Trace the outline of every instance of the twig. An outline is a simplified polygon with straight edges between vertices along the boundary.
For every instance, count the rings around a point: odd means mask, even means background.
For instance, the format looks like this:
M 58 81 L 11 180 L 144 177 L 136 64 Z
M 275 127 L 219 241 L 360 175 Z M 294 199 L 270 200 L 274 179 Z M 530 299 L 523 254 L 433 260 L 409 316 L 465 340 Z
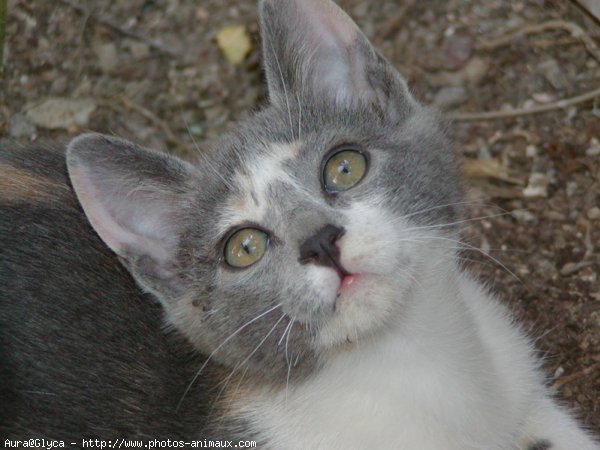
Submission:
M 149 38 L 146 35 L 127 29 L 107 18 L 95 15 L 86 8 L 77 3 L 76 3 L 71 0 L 58 0 L 63 4 L 73 9 L 88 18 L 117 32 L 127 37 L 141 41 L 147 44 L 151 48 L 163 54 L 179 59 L 181 55 L 166 47 L 162 44 Z
M 584 45 L 587 51 L 595 58 L 600 61 L 600 50 L 594 41 L 581 27 L 574 23 L 561 20 L 554 20 L 538 24 L 525 26 L 517 30 L 514 30 L 492 40 L 488 40 L 482 39 L 475 48 L 482 50 L 491 50 L 508 45 L 514 40 L 522 36 L 542 33 L 548 30 L 562 30 L 570 33 L 575 38 L 581 41 Z
M 581 42 L 579 40 L 572 37 L 565 37 L 558 39 L 540 39 L 535 41 L 531 43 L 531 46 L 542 49 L 549 48 L 555 48 L 561 46 L 568 46 L 578 44 Z
M 458 113 L 452 114 L 448 117 L 454 121 L 478 121 L 495 120 L 515 117 L 543 113 L 566 108 L 592 100 L 597 97 L 600 97 L 600 88 L 580 95 L 543 105 L 525 109 L 518 109 L 503 111 L 493 111 L 474 113 Z
M 558 379 L 552 384 L 550 389 L 554 390 L 558 390 L 563 386 L 577 379 L 588 375 L 594 372 L 598 368 L 600 368 L 600 364 L 597 363 L 578 371 L 562 377 Z

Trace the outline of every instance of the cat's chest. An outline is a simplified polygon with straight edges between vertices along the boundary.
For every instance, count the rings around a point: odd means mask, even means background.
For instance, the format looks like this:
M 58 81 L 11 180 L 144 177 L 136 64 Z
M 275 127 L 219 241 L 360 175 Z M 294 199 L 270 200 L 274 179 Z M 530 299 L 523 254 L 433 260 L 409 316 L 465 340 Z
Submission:
M 478 387 L 476 381 L 466 377 L 453 376 L 456 366 L 442 355 L 420 355 L 415 348 L 394 349 L 395 342 L 388 342 L 382 348 L 361 350 L 364 354 L 337 359 L 317 376 L 304 384 L 274 394 L 262 392 L 245 398 L 242 413 L 266 448 L 281 449 L 301 449 L 418 448 L 423 450 L 444 448 L 449 449 L 468 448 L 457 436 L 466 436 L 476 440 L 481 439 L 489 443 L 494 441 L 492 425 L 495 420 L 484 400 L 486 387 Z
M 288 449 L 303 448 L 385 448 L 384 443 L 394 436 L 393 431 L 400 417 L 395 402 L 404 395 L 398 389 L 390 388 L 389 374 L 379 378 L 369 372 L 368 368 L 363 367 L 360 375 L 353 370 L 353 376 L 343 371 L 329 371 L 302 386 L 272 395 L 258 395 L 246 404 L 246 417 L 262 437 L 261 441 L 269 443 L 267 448 L 284 448 Z

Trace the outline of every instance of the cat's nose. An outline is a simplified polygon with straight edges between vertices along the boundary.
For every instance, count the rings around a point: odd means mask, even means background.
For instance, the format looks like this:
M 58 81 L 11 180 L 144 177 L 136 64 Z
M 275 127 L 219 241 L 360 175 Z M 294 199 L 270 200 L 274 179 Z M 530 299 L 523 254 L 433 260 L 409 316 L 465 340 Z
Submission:
M 340 262 L 340 250 L 336 243 L 341 236 L 345 233 L 345 228 L 327 224 L 310 237 L 300 245 L 300 254 L 299 263 L 304 264 L 311 263 L 324 266 L 329 267 L 335 270 L 341 278 L 349 274 L 342 266 Z

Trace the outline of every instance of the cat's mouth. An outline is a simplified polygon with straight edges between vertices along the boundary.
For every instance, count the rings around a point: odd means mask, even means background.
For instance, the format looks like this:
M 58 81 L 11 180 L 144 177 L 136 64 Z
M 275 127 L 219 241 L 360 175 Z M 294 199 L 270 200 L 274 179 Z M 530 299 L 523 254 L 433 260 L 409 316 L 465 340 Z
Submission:
M 393 304 L 397 302 L 394 284 L 389 282 L 386 277 L 368 272 L 356 271 L 358 272 L 350 272 L 337 280 L 337 285 L 334 289 L 335 295 L 333 299 L 323 299 L 331 308 L 331 313 L 320 325 L 316 343 L 319 348 L 336 348 L 340 345 L 345 345 L 349 342 L 356 342 L 366 335 L 375 335 L 387 323 L 391 313 L 396 308 Z
M 346 274 L 340 277 L 340 282 L 334 304 L 334 310 L 336 310 L 345 297 L 357 288 L 357 281 L 361 278 L 361 274 L 355 273 L 350 273 L 346 272 Z
M 342 291 L 349 289 L 354 283 L 358 278 L 360 276 L 357 274 L 348 274 L 343 277 L 341 281 L 339 290 Z

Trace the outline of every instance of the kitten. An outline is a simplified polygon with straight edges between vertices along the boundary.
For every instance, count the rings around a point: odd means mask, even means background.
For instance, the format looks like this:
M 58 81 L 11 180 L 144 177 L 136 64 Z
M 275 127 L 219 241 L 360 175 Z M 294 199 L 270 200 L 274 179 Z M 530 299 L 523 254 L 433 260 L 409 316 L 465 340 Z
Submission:
M 2 194 L 0 279 L 4 288 L 0 305 L 0 435 L 6 438 L 44 437 L 54 439 L 137 437 L 151 439 L 255 439 L 262 449 L 565 449 L 599 449 L 598 445 L 548 396 L 532 347 L 494 297 L 460 269 L 455 250 L 462 199 L 455 158 L 435 115 L 413 99 L 403 79 L 367 40 L 348 16 L 329 0 L 265 0 L 260 3 L 265 66 L 270 104 L 238 127 L 194 164 L 109 136 L 88 133 L 73 140 L 64 152 L 45 149 L 1 149 Z

